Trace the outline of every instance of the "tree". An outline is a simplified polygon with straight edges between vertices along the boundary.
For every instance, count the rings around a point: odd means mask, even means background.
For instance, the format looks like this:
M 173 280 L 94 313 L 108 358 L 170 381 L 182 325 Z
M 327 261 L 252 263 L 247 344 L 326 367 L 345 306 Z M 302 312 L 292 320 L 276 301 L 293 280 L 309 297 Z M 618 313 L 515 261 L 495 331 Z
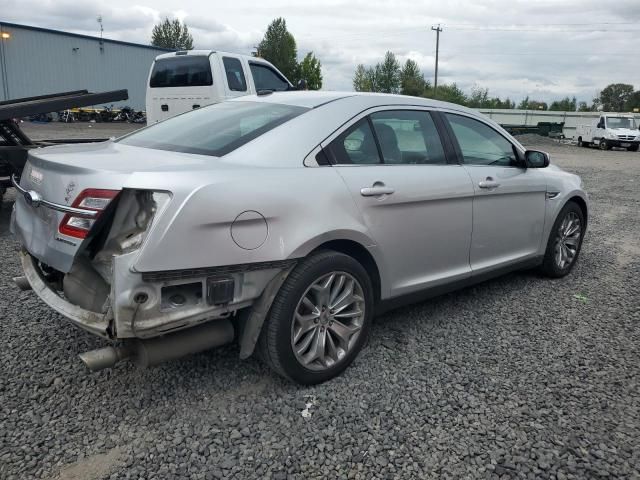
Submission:
M 398 61 L 393 53 L 387 50 L 383 62 L 380 64 L 376 65 L 376 74 L 378 91 L 384 93 L 399 93 L 401 85 L 401 69 Z
M 193 37 L 189 32 L 186 24 L 181 23 L 178 19 L 170 20 L 166 17 L 165 20 L 153 27 L 152 34 L 151 45 L 163 48 L 179 50 L 189 50 L 193 49 Z
M 577 110 L 579 112 L 588 112 L 595 111 L 595 107 L 594 105 L 590 106 L 584 101 L 580 101 L 582 102 L 579 102 Z
M 400 92 L 405 95 L 419 96 L 423 94 L 427 83 L 416 62 L 410 59 L 407 59 L 403 68 L 400 74 L 401 84 Z
M 306 84 L 308 90 L 319 90 L 322 86 L 322 82 L 321 63 L 315 56 L 313 52 L 309 52 L 300 63 L 298 67 L 298 80 L 303 80 Z
M 366 92 L 371 91 L 369 87 L 367 76 L 367 70 L 363 64 L 358 64 L 355 71 L 353 79 L 353 87 L 356 92 Z
M 287 29 L 285 19 L 280 17 L 271 22 L 262 40 L 258 45 L 256 55 L 270 62 L 275 66 L 289 79 L 296 79 L 298 69 L 296 41 L 293 36 Z
M 519 106 L 518 104 L 518 109 L 531 110 L 547 110 L 548 106 L 546 102 L 538 101 L 534 100 L 530 100 L 528 96 L 520 102 Z
M 440 84 L 435 92 L 431 86 L 425 89 L 424 97 L 428 98 L 432 98 L 452 103 L 463 105 L 467 105 L 468 99 L 462 90 L 458 87 L 456 83 L 450 84 Z
M 626 110 L 627 111 L 631 112 L 635 110 L 636 109 L 640 109 L 640 89 L 639 91 L 635 91 L 632 95 L 630 95 L 627 101 Z
M 634 89 L 632 85 L 619 83 L 617 84 L 610 84 L 601 91 L 597 99 L 597 104 L 601 105 L 604 111 L 620 112 L 624 111 L 629 98 L 633 95 Z
M 577 108 L 577 101 L 575 96 L 572 98 L 566 97 L 561 100 L 552 102 L 548 109 L 551 111 L 556 111 L 575 112 Z

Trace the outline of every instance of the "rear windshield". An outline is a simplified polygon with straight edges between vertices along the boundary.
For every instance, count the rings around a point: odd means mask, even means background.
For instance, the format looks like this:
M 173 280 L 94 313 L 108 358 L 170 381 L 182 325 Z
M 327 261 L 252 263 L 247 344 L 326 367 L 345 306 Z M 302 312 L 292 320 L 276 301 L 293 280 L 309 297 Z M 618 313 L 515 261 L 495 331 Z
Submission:
M 244 102 L 223 102 L 182 114 L 117 140 L 124 144 L 163 150 L 217 156 L 223 156 L 239 147 L 308 110 L 304 107 L 269 103 Z
M 213 83 L 210 64 L 208 56 L 190 56 L 186 55 L 156 60 L 154 64 L 150 80 L 150 88 L 177 87 L 209 86 Z

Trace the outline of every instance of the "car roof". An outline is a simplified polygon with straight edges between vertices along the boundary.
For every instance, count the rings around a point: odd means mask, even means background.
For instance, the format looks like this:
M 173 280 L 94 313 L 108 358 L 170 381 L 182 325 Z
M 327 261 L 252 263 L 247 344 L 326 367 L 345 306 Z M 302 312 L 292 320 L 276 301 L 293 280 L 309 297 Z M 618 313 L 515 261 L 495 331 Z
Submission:
M 315 108 L 339 100 L 357 97 L 361 104 L 367 108 L 379 106 L 394 105 L 399 105 L 444 108 L 466 112 L 477 116 L 478 112 L 463 106 L 431 99 L 404 95 L 366 92 L 314 91 L 288 91 L 286 92 L 275 92 L 267 94 L 238 97 L 230 101 L 244 101 L 274 103 L 311 108 Z

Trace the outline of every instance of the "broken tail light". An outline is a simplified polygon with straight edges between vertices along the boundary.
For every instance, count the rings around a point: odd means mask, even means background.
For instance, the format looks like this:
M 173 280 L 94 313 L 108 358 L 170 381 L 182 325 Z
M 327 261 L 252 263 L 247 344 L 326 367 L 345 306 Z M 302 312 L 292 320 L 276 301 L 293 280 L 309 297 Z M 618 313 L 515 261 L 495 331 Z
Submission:
M 95 217 L 89 218 L 73 214 L 66 214 L 59 226 L 59 233 L 76 238 L 83 239 L 87 237 L 91 229 L 97 220 L 110 203 L 120 192 L 119 190 L 91 189 L 84 189 L 78 196 L 70 206 L 98 212 Z

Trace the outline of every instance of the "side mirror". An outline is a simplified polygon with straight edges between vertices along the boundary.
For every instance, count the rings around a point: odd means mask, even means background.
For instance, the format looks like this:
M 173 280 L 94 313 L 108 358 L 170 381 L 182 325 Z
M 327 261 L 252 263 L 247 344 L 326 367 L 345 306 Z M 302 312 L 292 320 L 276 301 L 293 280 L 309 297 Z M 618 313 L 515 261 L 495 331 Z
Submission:
M 525 151 L 525 164 L 527 168 L 545 168 L 549 166 L 550 162 L 550 157 L 548 153 L 540 151 L 530 150 Z
M 597 128 L 602 129 L 606 128 L 605 127 L 604 123 L 603 122 L 599 122 L 597 125 Z
M 300 79 L 297 83 L 296 88 L 298 90 L 307 90 L 307 84 L 305 80 L 304 79 Z

